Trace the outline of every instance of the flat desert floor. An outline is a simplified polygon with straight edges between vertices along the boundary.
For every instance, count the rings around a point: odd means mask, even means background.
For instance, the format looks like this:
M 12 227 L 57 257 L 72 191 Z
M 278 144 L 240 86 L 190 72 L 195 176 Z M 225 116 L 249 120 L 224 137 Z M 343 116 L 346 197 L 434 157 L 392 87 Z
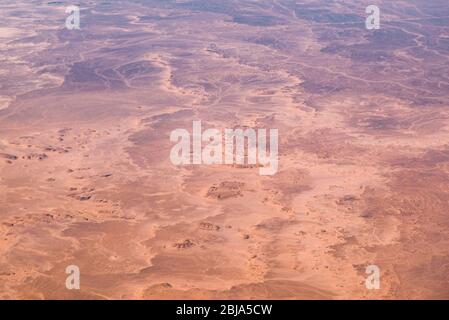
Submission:
M 67 2 L 1 0 L 0 9 L 0 299 L 445 299 L 449 298 L 449 9 L 446 0 L 374 0 L 381 10 L 380 30 L 367 30 L 365 8 L 374 1 L 313 1 L 273 0 L 255 1 L 191 0 L 81 1 L 81 30 L 69 30 L 65 27 Z M 174 166 L 170 160 L 170 132 L 177 128 L 191 129 L 194 120 L 201 120 L 204 128 L 279 128 L 279 171 L 273 176 L 261 176 L 257 167 L 246 165 L 200 165 Z M 81 290 L 66 289 L 66 267 L 73 264 L 80 268 Z M 365 285 L 367 265 L 380 268 L 380 290 L 368 290 Z

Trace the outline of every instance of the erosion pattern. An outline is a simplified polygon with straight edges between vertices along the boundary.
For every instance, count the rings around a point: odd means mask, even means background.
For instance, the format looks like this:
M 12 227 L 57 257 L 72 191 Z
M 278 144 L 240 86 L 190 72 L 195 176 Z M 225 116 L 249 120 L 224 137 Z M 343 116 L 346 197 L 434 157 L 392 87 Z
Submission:
M 3 299 L 203 299 L 341 299 L 449 298 L 449 8 L 446 0 L 304 1 L 280 0 L 252 1 L 193 0 L 177 1 L 81 1 L 81 30 L 65 29 L 67 2 L 2 0 L 0 8 L 0 295 Z M 255 166 L 174 166 L 170 160 L 170 132 L 177 128 L 191 129 L 193 120 L 201 120 L 204 128 L 279 128 L 279 172 L 274 176 L 261 176 Z M 373 3 L 381 8 L 381 29 L 367 31 L 365 8 Z M 81 273 L 81 290 L 66 290 L 66 266 L 77 265 Z M 376 264 L 381 270 L 380 290 L 367 290 L 365 268 Z

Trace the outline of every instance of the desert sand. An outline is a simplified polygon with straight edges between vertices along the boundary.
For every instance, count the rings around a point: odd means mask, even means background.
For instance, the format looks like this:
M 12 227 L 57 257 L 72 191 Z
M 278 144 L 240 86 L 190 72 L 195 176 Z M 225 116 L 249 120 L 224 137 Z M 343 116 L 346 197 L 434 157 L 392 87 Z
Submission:
M 449 299 L 449 31 L 447 1 L 376 1 L 383 12 L 381 30 L 365 30 L 365 1 L 346 0 L 341 2 L 276 0 L 256 1 L 191 0 L 187 1 L 83 1 L 80 31 L 65 29 L 65 4 L 6 0 L 0 7 L 0 299 Z M 260 176 L 257 167 L 225 165 L 201 166 L 174 166 L 169 160 L 171 130 L 192 127 L 193 120 L 201 120 L 204 128 L 262 127 L 279 129 L 279 171 L 274 176 Z M 377 264 L 381 271 L 381 289 L 367 290 L 365 267 Z M 67 290 L 65 269 L 76 264 L 81 270 L 81 290 Z

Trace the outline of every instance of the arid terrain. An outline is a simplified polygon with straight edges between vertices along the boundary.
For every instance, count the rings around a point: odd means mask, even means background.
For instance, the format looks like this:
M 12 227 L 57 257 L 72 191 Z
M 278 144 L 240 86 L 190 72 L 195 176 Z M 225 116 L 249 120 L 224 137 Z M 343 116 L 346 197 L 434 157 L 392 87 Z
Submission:
M 65 27 L 67 2 L 1 0 L 0 7 L 0 299 L 449 299 L 449 7 L 446 0 L 299 1 L 289 0 L 147 0 L 81 1 L 81 30 L 69 30 Z M 273 176 L 261 176 L 256 165 L 173 165 L 169 158 L 171 147 L 170 132 L 177 128 L 191 129 L 194 120 L 201 120 L 204 128 L 279 128 L 279 171 Z M 365 8 L 373 3 L 381 9 L 381 29 L 367 30 Z M 381 271 L 380 290 L 367 290 L 365 268 L 376 264 Z M 66 266 L 75 265 L 80 269 L 81 290 L 66 289 Z

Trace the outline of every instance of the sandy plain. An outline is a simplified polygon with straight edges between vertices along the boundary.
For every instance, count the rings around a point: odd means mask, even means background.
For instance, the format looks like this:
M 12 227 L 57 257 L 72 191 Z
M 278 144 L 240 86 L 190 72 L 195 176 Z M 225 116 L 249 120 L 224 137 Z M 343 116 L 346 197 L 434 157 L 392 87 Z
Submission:
M 365 1 L 258 1 L 154 1 L 82 1 L 82 30 L 65 30 L 64 2 L 2 1 L 0 12 L 0 298 L 7 299 L 384 299 L 449 298 L 449 69 L 449 9 L 444 1 L 377 1 L 383 13 L 381 30 L 365 30 Z M 194 120 L 202 120 L 204 128 L 258 127 L 279 129 L 279 171 L 275 176 L 262 177 L 252 166 L 174 166 L 169 160 L 171 130 L 191 127 Z M 81 291 L 65 289 L 65 268 L 73 263 L 81 269 Z M 365 267 L 375 264 L 381 269 L 381 290 L 365 289 Z

